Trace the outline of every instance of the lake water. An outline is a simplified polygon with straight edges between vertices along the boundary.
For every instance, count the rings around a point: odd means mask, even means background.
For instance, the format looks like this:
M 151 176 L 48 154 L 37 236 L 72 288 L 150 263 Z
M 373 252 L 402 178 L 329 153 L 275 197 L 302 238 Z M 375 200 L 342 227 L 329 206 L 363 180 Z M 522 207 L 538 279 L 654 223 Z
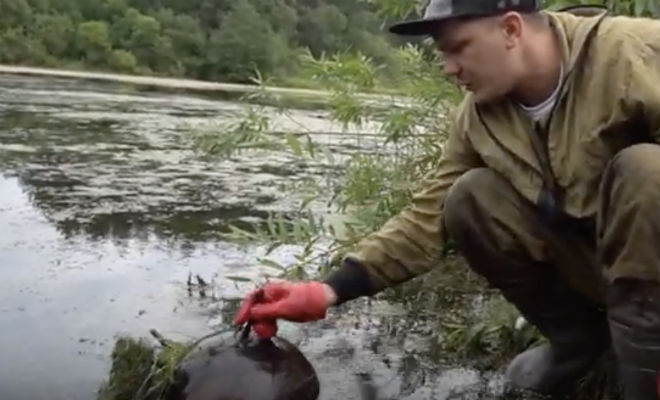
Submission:
M 257 281 L 272 271 L 256 266 L 256 259 L 266 251 L 261 246 L 239 246 L 221 239 L 228 224 L 262 220 L 270 211 L 292 211 L 300 201 L 282 190 L 282 185 L 336 170 L 344 157 L 356 151 L 373 151 L 373 137 L 341 132 L 341 128 L 329 122 L 322 111 L 289 110 L 288 116 L 273 115 L 274 129 L 294 132 L 303 129 L 314 132 L 314 141 L 328 146 L 337 165 L 299 160 L 286 152 L 266 151 L 245 153 L 224 161 L 211 161 L 195 153 L 186 139 L 194 129 L 216 129 L 242 115 L 238 102 L 180 92 L 145 90 L 123 84 L 9 75 L 0 75 L 0 322 L 0 400 L 92 400 L 99 385 L 106 376 L 114 337 L 120 333 L 146 337 L 152 327 L 172 338 L 193 338 L 225 326 L 237 301 L 253 284 L 227 279 L 233 275 Z M 282 324 L 282 335 L 297 343 L 316 368 L 321 381 L 322 399 L 360 399 L 356 374 L 370 373 L 383 398 L 414 399 L 481 398 L 497 390 L 498 380 L 472 371 L 429 362 L 422 356 L 428 331 L 405 318 L 405 311 L 395 304 L 361 299 L 331 311 L 326 320 L 303 325 Z M 188 293 L 186 281 L 190 273 L 213 283 L 213 292 L 205 297 Z M 291 262 L 299 248 L 284 245 L 273 254 L 282 265 Z

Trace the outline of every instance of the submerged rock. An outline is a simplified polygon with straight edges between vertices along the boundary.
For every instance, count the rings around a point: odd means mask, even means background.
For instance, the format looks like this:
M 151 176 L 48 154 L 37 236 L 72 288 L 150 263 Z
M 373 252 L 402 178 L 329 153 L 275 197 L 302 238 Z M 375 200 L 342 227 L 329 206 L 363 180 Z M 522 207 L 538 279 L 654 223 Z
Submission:
M 179 364 L 175 372 L 174 384 L 166 397 L 167 400 L 316 400 L 319 394 L 319 381 L 313 367 L 305 357 L 294 345 L 282 338 L 275 337 L 269 340 L 243 339 L 230 346 L 220 343 L 206 343 L 198 350 L 188 355 Z

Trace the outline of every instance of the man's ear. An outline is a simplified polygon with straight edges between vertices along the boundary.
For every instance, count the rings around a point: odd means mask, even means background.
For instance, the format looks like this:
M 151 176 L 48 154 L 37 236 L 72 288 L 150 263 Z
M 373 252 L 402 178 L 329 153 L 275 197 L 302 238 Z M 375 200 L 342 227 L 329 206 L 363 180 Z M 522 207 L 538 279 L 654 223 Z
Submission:
M 523 19 L 520 13 L 514 12 L 507 12 L 500 18 L 499 23 L 499 28 L 501 29 L 506 41 L 506 45 L 507 49 L 514 48 L 521 36 L 523 27 Z

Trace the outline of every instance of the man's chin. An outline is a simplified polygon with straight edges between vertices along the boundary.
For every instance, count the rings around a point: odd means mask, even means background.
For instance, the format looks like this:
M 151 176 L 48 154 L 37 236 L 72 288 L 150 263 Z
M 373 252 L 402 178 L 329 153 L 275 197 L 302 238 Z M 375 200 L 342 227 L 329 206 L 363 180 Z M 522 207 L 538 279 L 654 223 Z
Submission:
M 473 101 L 478 104 L 483 105 L 490 104 L 501 100 L 504 96 L 498 93 L 488 92 L 487 91 L 471 90 L 470 92 L 472 95 Z

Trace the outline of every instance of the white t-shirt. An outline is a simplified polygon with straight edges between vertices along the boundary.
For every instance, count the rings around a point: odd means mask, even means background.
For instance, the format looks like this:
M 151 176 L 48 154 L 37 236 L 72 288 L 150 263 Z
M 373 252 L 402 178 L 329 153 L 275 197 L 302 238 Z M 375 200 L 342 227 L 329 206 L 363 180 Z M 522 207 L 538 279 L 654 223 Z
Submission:
M 543 120 L 551 111 L 558 98 L 559 92 L 561 86 L 561 82 L 563 75 L 563 66 L 562 64 L 559 79 L 559 80 L 553 92 L 550 96 L 540 103 L 533 106 L 526 106 L 520 103 L 519 105 L 527 114 L 531 118 L 533 122 L 537 122 Z

